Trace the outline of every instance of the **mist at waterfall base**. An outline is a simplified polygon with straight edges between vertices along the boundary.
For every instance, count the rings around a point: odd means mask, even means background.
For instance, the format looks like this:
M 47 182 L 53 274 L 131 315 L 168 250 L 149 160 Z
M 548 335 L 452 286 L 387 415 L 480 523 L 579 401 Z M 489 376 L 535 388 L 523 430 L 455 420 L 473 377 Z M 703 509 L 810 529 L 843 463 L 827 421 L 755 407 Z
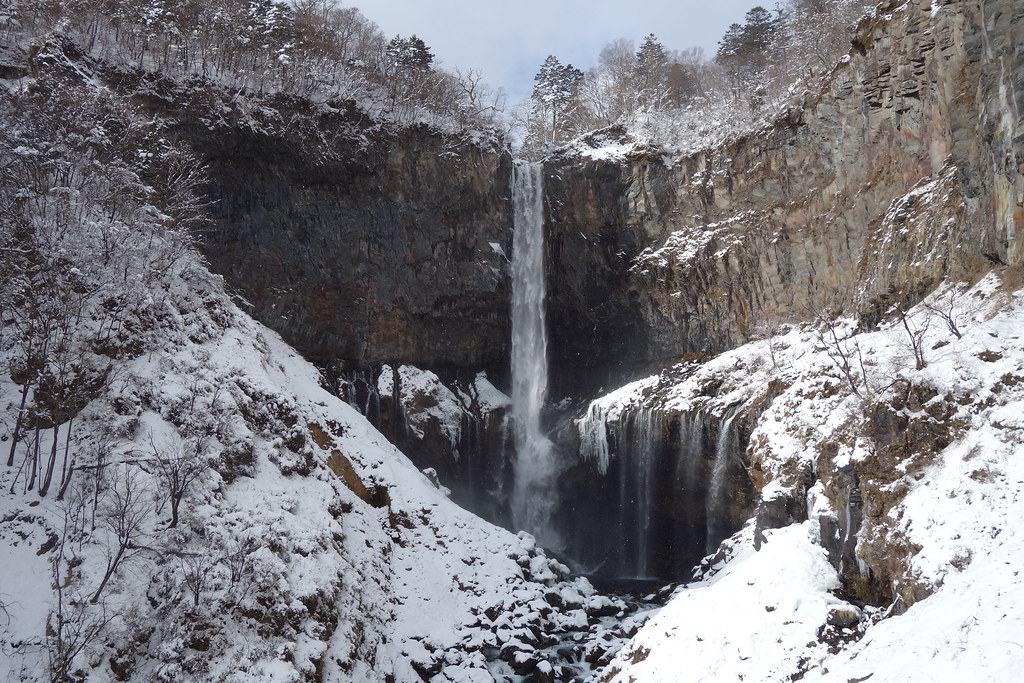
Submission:
M 544 243 L 545 207 L 543 167 L 538 164 L 516 163 L 512 179 L 513 217 L 510 380 L 507 396 L 482 373 L 422 369 L 405 365 L 328 365 L 320 368 L 327 387 L 361 412 L 418 466 L 449 491 L 453 501 L 487 520 L 513 531 L 527 531 L 576 571 L 601 581 L 639 580 L 669 583 L 691 579 L 693 569 L 752 514 L 753 484 L 741 461 L 750 434 L 738 414 L 712 415 L 698 409 L 667 409 L 654 390 L 659 377 L 638 380 L 597 398 L 590 395 L 549 397 L 549 352 L 550 333 L 545 315 L 546 278 L 545 269 L 552 245 Z
M 546 435 L 542 421 L 547 395 L 547 332 L 545 326 L 545 270 L 543 165 L 517 162 L 513 174 L 512 341 L 511 368 L 514 457 L 510 501 L 512 528 L 532 533 L 542 545 L 562 554 L 580 571 L 598 577 L 673 581 L 688 578 L 694 566 L 739 527 L 748 512 L 731 509 L 728 498 L 745 480 L 739 456 L 745 445 L 731 415 L 720 419 L 698 414 L 669 414 L 643 404 L 619 409 L 615 418 L 593 407 L 567 431 L 563 420 L 558 447 Z

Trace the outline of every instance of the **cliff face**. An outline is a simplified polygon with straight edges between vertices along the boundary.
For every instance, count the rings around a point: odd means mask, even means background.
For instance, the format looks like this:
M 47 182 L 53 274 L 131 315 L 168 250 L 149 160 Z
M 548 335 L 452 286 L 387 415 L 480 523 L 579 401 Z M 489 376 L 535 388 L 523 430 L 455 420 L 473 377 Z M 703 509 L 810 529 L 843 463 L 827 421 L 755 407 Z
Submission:
M 833 71 L 823 91 L 767 128 L 722 148 L 704 151 L 669 165 L 657 155 L 636 152 L 624 161 L 595 160 L 571 153 L 548 162 L 549 237 L 549 308 L 555 393 L 579 395 L 638 366 L 663 363 L 689 352 L 719 353 L 789 319 L 806 319 L 828 308 L 872 319 L 895 302 L 913 302 L 942 277 L 969 277 L 995 263 L 1020 264 L 1024 256 L 1024 48 L 1024 6 L 1011 0 L 890 3 L 859 27 L 848 60 Z M 588 374 L 595 386 L 582 385 L 579 376 Z
M 872 319 L 894 302 L 912 302 L 943 276 L 966 277 L 994 263 L 1017 264 L 1024 258 L 1023 56 L 1021 3 L 1008 0 L 922 2 L 890 3 L 858 28 L 848 60 L 836 67 L 825 86 L 768 128 L 726 145 L 671 162 L 649 150 L 611 161 L 568 152 L 547 161 L 549 327 L 553 394 L 583 396 L 689 353 L 717 353 L 787 321 L 832 308 Z M 216 226 L 204 243 L 211 265 L 252 304 L 255 315 L 312 358 L 365 365 L 382 362 L 505 372 L 509 336 L 507 254 L 511 255 L 510 156 L 490 146 L 460 141 L 420 127 L 389 133 L 351 110 L 281 99 L 241 112 L 235 102 L 200 102 L 202 91 L 178 109 L 179 133 L 189 139 L 212 177 L 208 190 Z
M 776 330 L 782 323 L 842 312 L 874 323 L 892 304 L 913 304 L 944 278 L 971 279 L 997 264 L 1020 265 L 1024 259 L 1024 8 L 1015 0 L 890 3 L 859 26 L 848 59 L 834 69 L 823 88 L 767 128 L 726 145 L 671 162 L 653 150 L 636 150 L 616 161 L 568 151 L 545 163 L 549 353 L 553 402 L 571 412 L 605 388 L 681 360 L 695 362 Z M 510 156 L 497 150 L 417 128 L 390 133 L 349 111 L 277 99 L 264 110 L 211 103 L 179 107 L 178 133 L 190 140 L 212 177 L 208 190 L 215 226 L 204 242 L 207 259 L 252 305 L 255 316 L 349 384 L 378 388 L 381 366 L 432 368 L 449 393 L 405 391 L 396 379 L 391 396 L 354 402 L 421 467 L 432 467 L 461 501 L 498 522 L 507 520 L 502 487 L 510 479 L 506 427 L 478 411 L 467 388 L 482 368 L 501 385 L 509 356 Z M 688 405 L 656 417 L 638 411 L 594 428 L 608 431 L 618 458 L 606 472 L 579 458 L 579 434 L 566 428 L 559 496 L 566 509 L 584 510 L 565 541 L 576 556 L 619 573 L 670 576 L 682 571 L 750 514 L 758 486 L 738 466 L 721 470 L 716 490 L 735 507 L 712 512 L 703 493 L 691 510 L 678 499 L 680 485 L 708 493 L 714 472 L 721 422 L 732 406 L 724 405 L 711 423 Z M 871 485 L 836 480 L 829 497 L 872 503 Z M 759 516 L 792 522 L 791 498 Z M 682 536 L 688 539 L 681 551 L 661 541 Z M 455 406 L 431 423 L 436 405 Z M 422 413 L 425 427 L 409 428 Z M 643 499 L 644 516 L 632 505 Z
M 182 129 L 208 169 L 215 227 L 204 243 L 204 252 L 214 268 L 252 304 L 255 316 L 313 359 L 363 364 L 398 361 L 424 366 L 503 367 L 507 359 L 509 290 L 505 254 L 511 251 L 511 218 L 508 194 L 511 159 L 495 147 L 452 138 L 422 127 L 390 132 L 361 123 L 352 113 L 311 111 L 306 103 L 276 102 L 273 120 L 264 127 L 234 120 L 213 128 L 187 121 Z M 305 130 L 284 122 L 290 117 L 306 124 Z
M 712 354 L 731 348 L 790 319 L 806 319 L 829 309 L 873 320 L 893 303 L 913 302 L 942 277 L 968 277 L 994 263 L 1017 264 L 1024 258 L 1024 200 L 1022 8 L 1012 0 L 933 3 L 917 1 L 887 5 L 858 28 L 848 60 L 836 67 L 823 88 L 767 128 L 732 143 L 671 162 L 655 152 L 636 151 L 623 160 L 599 160 L 576 153 L 560 154 L 546 163 L 548 307 L 552 395 L 582 398 L 691 353 Z M 488 369 L 499 379 L 506 371 L 510 331 L 507 255 L 511 255 L 510 158 L 499 150 L 450 138 L 420 127 L 389 134 L 348 111 L 275 100 L 267 113 L 251 111 L 211 127 L 201 116 L 183 115 L 181 129 L 208 168 L 216 228 L 204 243 L 211 265 L 253 305 L 254 314 L 313 359 L 355 364 L 400 363 L 436 368 Z

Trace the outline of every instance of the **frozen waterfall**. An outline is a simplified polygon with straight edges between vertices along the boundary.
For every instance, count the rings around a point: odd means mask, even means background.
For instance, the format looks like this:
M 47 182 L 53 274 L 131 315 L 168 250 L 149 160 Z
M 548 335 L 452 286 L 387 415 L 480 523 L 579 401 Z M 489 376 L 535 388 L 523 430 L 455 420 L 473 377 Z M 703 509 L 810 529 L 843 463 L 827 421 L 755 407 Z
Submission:
M 550 521 L 556 498 L 553 446 L 541 429 L 541 414 L 547 391 L 547 340 L 544 308 L 545 288 L 543 222 L 543 178 L 541 164 L 519 163 L 515 165 L 513 175 L 514 226 L 512 271 L 512 406 L 515 426 L 516 460 L 511 506 L 515 525 L 535 535 L 544 545 L 558 545 Z

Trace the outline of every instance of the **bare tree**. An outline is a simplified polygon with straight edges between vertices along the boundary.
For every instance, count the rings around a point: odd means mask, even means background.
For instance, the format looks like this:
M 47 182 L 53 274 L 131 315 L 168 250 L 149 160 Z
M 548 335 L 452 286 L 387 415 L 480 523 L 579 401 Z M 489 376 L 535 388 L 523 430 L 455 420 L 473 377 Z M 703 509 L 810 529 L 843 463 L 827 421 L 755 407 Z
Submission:
M 90 599 L 90 604 L 96 604 L 108 582 L 124 561 L 136 553 L 146 548 L 138 544 L 145 531 L 152 509 L 147 500 L 147 491 L 140 480 L 140 474 L 125 464 L 107 492 L 106 505 L 102 514 L 102 523 L 111 535 L 113 542 L 108 548 L 107 566 L 100 584 Z
M 858 396 L 862 396 L 861 386 L 867 384 L 867 375 L 860 346 L 855 334 L 849 334 L 831 310 L 827 309 L 820 311 L 811 309 L 817 324 L 815 330 L 819 341 L 824 347 L 827 354 L 847 382 L 852 392 Z
M 955 338 L 960 339 L 962 335 L 961 327 L 963 323 L 963 318 L 966 314 L 961 303 L 962 290 L 956 285 L 946 296 L 943 303 L 925 304 L 926 309 L 937 316 Z
M 52 580 L 56 601 L 47 619 L 46 634 L 47 653 L 51 683 L 64 683 L 70 680 L 76 658 L 97 642 L 112 618 L 103 604 L 96 608 L 96 600 L 86 602 L 81 591 L 81 577 L 77 569 L 81 564 L 81 559 L 73 554 L 69 557 L 68 539 L 73 535 L 78 525 L 76 517 L 78 506 L 65 505 L 63 528 L 58 538 L 51 562 Z
M 461 89 L 461 95 L 468 108 L 468 122 L 491 119 L 500 116 L 505 110 L 505 92 L 499 88 L 495 89 L 483 81 L 483 75 L 479 70 L 471 69 L 465 71 L 456 68 L 455 75 Z
M 754 317 L 750 333 L 751 340 L 763 340 L 773 368 L 778 370 L 781 350 L 786 349 L 786 344 L 780 340 L 780 336 L 785 334 L 789 329 L 787 324 L 783 321 L 783 317 L 775 315 L 767 310 L 763 310 Z
M 913 353 L 915 360 L 915 369 L 920 370 L 925 368 L 927 364 L 924 354 L 924 340 L 933 318 L 930 313 L 914 316 L 901 306 L 897 306 L 897 310 L 903 328 L 906 333 L 909 346 Z
M 184 581 L 192 598 L 193 607 L 199 607 L 202 594 L 206 588 L 212 573 L 219 560 L 212 553 L 200 552 L 179 555 L 179 561 L 184 577 Z
M 180 505 L 188 489 L 208 468 L 206 457 L 208 450 L 208 440 L 204 437 L 191 437 L 183 441 L 177 435 L 159 445 L 151 433 L 149 440 L 154 462 L 156 463 L 158 480 L 171 505 L 171 521 L 168 528 L 174 528 L 178 525 Z
M 233 588 L 239 587 L 250 566 L 250 555 L 260 546 L 255 540 L 248 538 L 241 540 L 234 538 L 223 544 L 223 554 L 218 558 L 218 562 L 224 565 L 228 571 L 229 584 Z

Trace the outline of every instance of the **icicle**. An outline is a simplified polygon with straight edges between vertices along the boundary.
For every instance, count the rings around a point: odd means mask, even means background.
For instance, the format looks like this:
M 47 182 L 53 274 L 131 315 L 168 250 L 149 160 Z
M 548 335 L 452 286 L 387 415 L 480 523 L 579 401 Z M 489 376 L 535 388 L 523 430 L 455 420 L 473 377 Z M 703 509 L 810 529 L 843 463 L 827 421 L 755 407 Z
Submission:
M 607 473 L 609 462 L 609 448 L 607 426 L 608 413 L 606 407 L 595 401 L 588 406 L 586 415 L 575 422 L 580 435 L 579 456 L 586 460 L 596 460 L 598 471 L 603 475 Z

